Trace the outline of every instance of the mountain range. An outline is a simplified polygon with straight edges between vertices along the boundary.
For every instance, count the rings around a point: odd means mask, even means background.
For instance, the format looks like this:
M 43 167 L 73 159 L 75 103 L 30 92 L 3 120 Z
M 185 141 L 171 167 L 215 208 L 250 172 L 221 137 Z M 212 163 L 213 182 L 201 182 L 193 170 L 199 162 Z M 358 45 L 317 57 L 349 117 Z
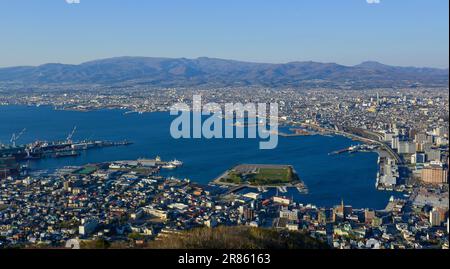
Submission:
M 10 83 L 27 85 L 70 84 L 76 85 L 83 84 L 112 85 L 145 85 L 157 87 L 204 87 L 251 86 L 278 87 L 331 87 L 354 88 L 395 87 L 435 87 L 448 86 L 449 74 L 448 69 L 405 67 L 390 66 L 371 61 L 366 62 L 353 66 L 346 66 L 333 63 L 303 62 L 292 62 L 283 64 L 257 63 L 203 57 L 195 59 L 177 58 L 118 57 L 106 59 L 91 61 L 76 65 L 53 63 L 36 66 L 24 66 L 0 68 L 0 83 Z

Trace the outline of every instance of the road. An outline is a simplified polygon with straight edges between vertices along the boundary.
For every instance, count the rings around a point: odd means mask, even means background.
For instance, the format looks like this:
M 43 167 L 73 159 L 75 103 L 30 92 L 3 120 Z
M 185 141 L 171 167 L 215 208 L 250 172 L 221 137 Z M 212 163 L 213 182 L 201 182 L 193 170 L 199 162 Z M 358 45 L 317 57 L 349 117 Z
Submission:
M 369 133 L 379 138 L 379 140 L 376 140 L 364 137 L 351 133 L 350 133 L 340 130 L 324 128 L 320 126 L 312 124 L 300 123 L 301 125 L 312 128 L 318 130 L 322 132 L 327 132 L 345 136 L 353 139 L 368 143 L 376 144 L 389 153 L 390 156 L 396 160 L 397 164 L 401 165 L 403 162 L 401 158 L 398 153 L 393 150 L 390 146 L 380 140 L 381 140 L 381 134 L 380 134 L 366 130 L 360 129 L 359 130 L 363 132 Z

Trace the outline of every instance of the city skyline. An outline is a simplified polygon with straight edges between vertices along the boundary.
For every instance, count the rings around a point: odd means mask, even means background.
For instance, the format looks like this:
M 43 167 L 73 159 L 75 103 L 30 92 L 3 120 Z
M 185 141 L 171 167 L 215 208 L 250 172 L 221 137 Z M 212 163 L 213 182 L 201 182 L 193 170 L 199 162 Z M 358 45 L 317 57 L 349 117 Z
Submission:
M 1 28 L 0 35 L 7 37 L 0 45 L 0 67 L 54 63 L 77 64 L 96 59 L 123 56 L 179 57 L 194 58 L 202 56 L 256 62 L 281 63 L 299 61 L 333 62 L 344 65 L 355 65 L 365 61 L 378 61 L 387 65 L 448 68 L 448 1 L 408 1 L 408 5 L 395 1 L 368 1 L 364 0 L 344 1 L 284 1 L 280 2 L 260 1 L 223 1 L 211 3 L 200 1 L 182 2 L 177 0 L 144 2 L 132 1 L 125 6 L 118 1 L 95 0 L 69 4 L 64 0 L 46 1 L 4 1 L 0 2 L 0 23 L 10 26 Z

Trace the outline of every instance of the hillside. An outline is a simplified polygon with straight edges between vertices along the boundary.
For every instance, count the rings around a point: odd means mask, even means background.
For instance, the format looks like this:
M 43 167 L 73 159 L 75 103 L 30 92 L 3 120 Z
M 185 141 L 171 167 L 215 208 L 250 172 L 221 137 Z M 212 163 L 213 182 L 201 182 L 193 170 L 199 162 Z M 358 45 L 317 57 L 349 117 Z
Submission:
M 397 67 L 385 65 L 375 62 L 367 62 L 354 66 L 345 66 L 333 63 L 301 62 L 294 62 L 283 64 L 256 63 L 208 58 L 204 57 L 195 59 L 177 58 L 120 57 L 93 61 L 77 65 L 55 64 L 46 64 L 34 67 L 30 66 L 0 68 L 0 83 L 10 83 L 27 85 L 70 84 L 68 85 L 87 84 L 114 85 L 145 85 L 157 87 L 178 87 L 201 86 L 215 87 L 238 86 L 295 87 L 334 87 L 357 88 L 387 87 L 436 86 L 447 86 L 449 74 L 448 70 L 428 68 L 402 67 Z
M 155 249 L 324 249 L 329 248 L 326 244 L 315 239 L 301 232 L 292 232 L 258 228 L 242 227 L 219 227 L 214 229 L 206 228 L 200 228 L 185 232 L 181 235 L 172 235 L 161 240 L 153 241 L 149 243 L 148 248 Z

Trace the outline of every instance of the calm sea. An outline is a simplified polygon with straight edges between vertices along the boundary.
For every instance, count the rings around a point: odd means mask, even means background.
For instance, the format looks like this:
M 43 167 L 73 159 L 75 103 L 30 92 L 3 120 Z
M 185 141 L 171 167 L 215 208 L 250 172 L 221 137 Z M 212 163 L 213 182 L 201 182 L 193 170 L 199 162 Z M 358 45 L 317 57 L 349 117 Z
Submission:
M 293 188 L 285 196 L 294 196 L 300 203 L 310 203 L 320 206 L 332 206 L 340 203 L 341 199 L 357 208 L 370 208 L 381 209 L 385 207 L 389 198 L 394 193 L 377 191 L 375 187 L 377 168 L 377 153 L 364 153 L 333 155 L 327 153 L 344 148 L 356 143 L 346 138 L 338 136 L 332 137 L 322 136 L 280 137 L 278 148 L 271 150 L 259 150 L 258 141 L 253 139 L 211 140 L 204 139 L 176 140 L 170 136 L 169 127 L 173 118 L 167 113 L 124 114 L 122 110 L 104 110 L 87 112 L 65 111 L 54 110 L 50 107 L 0 106 L 0 142 L 8 144 L 12 133 L 27 129 L 17 144 L 31 142 L 37 139 L 49 141 L 54 140 L 64 140 L 74 126 L 78 126 L 73 140 L 93 139 L 112 140 L 129 140 L 134 142 L 132 146 L 98 149 L 89 151 L 76 158 L 49 159 L 32 162 L 30 166 L 34 169 L 50 170 L 68 165 L 79 165 L 98 162 L 144 158 L 153 158 L 158 155 L 164 160 L 178 159 L 184 162 L 184 166 L 169 173 L 171 175 L 201 183 L 207 183 L 235 165 L 242 163 L 281 164 L 293 165 L 299 175 L 309 187 L 309 194 L 301 195 Z

